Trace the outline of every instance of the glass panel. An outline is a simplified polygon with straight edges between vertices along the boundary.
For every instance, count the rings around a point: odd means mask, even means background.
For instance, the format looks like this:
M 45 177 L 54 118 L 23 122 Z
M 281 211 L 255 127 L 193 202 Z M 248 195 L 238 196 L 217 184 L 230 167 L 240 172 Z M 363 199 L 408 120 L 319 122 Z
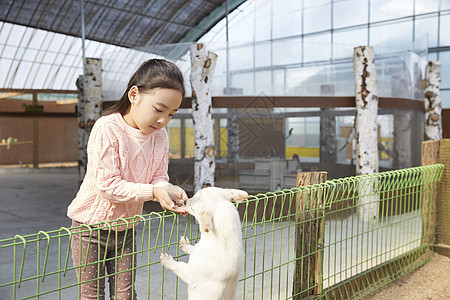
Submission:
M 28 28 L 26 28 L 23 33 L 20 37 L 14 39 L 14 40 L 17 39 L 19 42 L 20 40 L 20 47 L 28 47 L 28 45 L 30 41 L 31 38 L 32 40 L 32 35 L 34 31 L 34 29 Z M 52 46 L 54 51 L 58 50 L 57 49 L 57 48 Z
M 306 136 L 305 146 L 310 147 L 319 147 L 320 143 L 320 119 L 317 117 L 308 117 L 310 118 L 306 118 L 306 131 L 305 138 Z
M 0 86 L 7 86 L 6 81 L 5 83 L 6 78 L 5 78 L 7 71 L 5 70 L 10 70 L 10 69 L 12 66 L 12 61 L 8 59 L 0 59 L 0 70 L 2 70 L 2 72 L 0 72 Z M 4 70 L 6 71 L 3 71 Z
M 441 14 L 440 21 L 440 30 L 439 35 L 440 39 L 439 42 L 439 46 L 449 46 L 450 44 L 450 15 L 446 15 L 442 16 Z
M 256 95 L 264 94 L 267 95 L 272 95 L 272 88 L 271 90 L 272 84 L 272 80 L 271 71 L 264 71 L 260 72 L 255 72 L 255 81 Z
M 246 95 L 254 95 L 254 74 L 253 72 L 249 72 L 247 73 L 240 73 L 232 74 L 231 77 L 231 81 L 232 87 L 237 88 L 242 88 L 243 94 Z
M 422 38 L 423 36 L 427 36 L 428 42 L 428 47 L 437 47 L 438 27 L 438 20 L 437 16 L 432 16 L 434 17 L 422 18 L 417 18 L 415 21 L 415 38 L 416 40 Z
M 30 78 L 30 81 L 32 81 L 33 87 L 46 88 L 49 86 L 45 85 L 46 77 L 44 76 L 35 76 L 34 78 Z M 45 64 L 41 64 L 39 69 L 39 73 L 42 74 L 49 74 L 51 67 Z M 60 84 L 59 81 L 58 84 Z
M 273 16 L 273 25 L 272 30 L 273 38 L 278 38 L 290 36 L 299 35 L 302 33 L 302 16 L 301 11 L 296 11 L 292 12 L 284 12 Z
M 9 33 L 11 29 L 14 25 L 8 23 L 0 22 L 0 28 L 1 26 L 2 30 L 0 30 L 0 44 L 2 44 L 6 43 L 6 41 L 9 35 Z
M 181 120 L 179 119 L 172 119 L 166 127 L 166 129 L 168 133 L 170 142 L 169 145 L 169 157 L 172 158 L 181 158 L 181 143 L 180 132 L 181 134 L 180 128 Z
M 27 27 L 21 26 L 16 25 L 11 27 L 11 34 L 9 35 L 8 44 L 8 45 L 16 47 L 19 46 L 20 41 L 21 41 L 20 37 L 25 33 Z
M 56 54 L 55 52 L 47 51 L 46 53 L 45 51 L 45 56 L 43 58 L 42 62 L 44 63 L 53 64 L 56 58 Z
M 291 128 L 292 129 L 292 133 L 286 141 L 286 146 L 299 147 L 304 146 L 305 144 L 305 118 L 302 118 L 298 117 L 296 118 L 290 118 L 286 119 L 286 124 L 287 132 L 289 132 Z
M 363 29 L 341 30 L 335 30 L 333 37 L 333 59 L 348 58 L 353 57 L 353 48 L 358 46 L 367 45 L 368 43 L 368 28 L 361 28 Z
M 441 62 L 441 88 L 450 88 L 450 68 L 447 67 L 450 66 L 450 51 L 446 51 L 448 52 L 441 52 L 439 55 L 439 59 Z
M 270 66 L 271 64 L 272 59 L 272 55 L 270 43 L 261 43 L 255 45 L 255 63 L 256 67 L 261 67 Z
M 450 90 L 441 90 L 442 108 L 445 109 L 450 109 Z
M 440 6 L 441 6 L 440 8 L 441 10 L 450 9 L 450 0 L 440 0 Z
M 277 70 L 273 71 L 273 95 L 285 95 L 285 87 L 286 83 L 285 82 L 285 71 L 284 69 L 282 70 Z
M 412 36 L 412 21 L 405 21 L 405 22 L 386 24 L 379 26 L 374 26 L 370 27 L 370 45 L 399 50 L 408 50 L 411 48 Z
M 229 16 L 229 41 L 253 41 L 254 29 L 254 24 L 252 15 L 253 11 L 248 8 L 247 11 L 244 11 L 245 15 L 239 16 L 239 18 L 235 18 L 237 21 L 230 20 Z M 225 33 L 222 34 L 224 40 L 226 41 Z M 213 39 L 217 41 L 217 38 Z M 223 33 L 226 29 L 224 28 Z
M 17 48 L 7 45 L 3 48 L 4 50 L 0 59 L 13 59 Z
M 428 53 L 427 61 L 432 60 L 437 60 L 437 53 Z
M 333 5 L 333 27 L 336 28 L 364 24 L 368 24 L 368 0 L 349 0 L 345 1 L 335 1 Z
M 304 63 L 311 62 L 329 60 L 331 56 L 331 33 L 325 33 L 319 35 L 309 36 L 304 38 Z
M 273 43 L 273 65 L 284 65 L 291 64 L 300 63 L 301 61 L 302 46 L 301 39 L 291 39 L 287 40 L 279 41 Z
M 394 19 L 407 16 L 412 16 L 413 14 L 414 0 L 404 0 L 400 1 L 396 0 L 370 0 L 370 22 L 375 22 Z
M 316 4 L 310 7 L 305 6 L 304 13 L 304 32 L 305 34 L 319 31 L 328 30 L 331 28 L 331 4 L 327 3 L 322 5 Z M 320 22 L 317 21 L 320 20 Z
M 433 12 L 438 11 L 439 7 L 439 0 L 415 0 L 415 12 L 416 16 L 418 14 Z
M 229 63 L 230 61 L 230 69 L 233 70 L 246 69 L 253 68 L 254 47 L 253 44 L 248 44 L 245 46 L 240 46 L 237 44 L 230 43 L 230 51 L 229 49 L 230 58 Z
M 255 40 L 258 41 L 267 40 L 271 39 L 271 12 L 272 6 L 270 0 L 268 1 L 258 1 L 257 6 L 255 12 Z
M 297 68 L 287 69 L 286 74 L 286 78 L 287 86 L 286 90 L 288 95 L 298 95 L 307 96 L 320 95 L 318 86 L 312 84 L 317 76 L 319 76 L 322 69 L 317 67 L 304 67 L 302 68 Z

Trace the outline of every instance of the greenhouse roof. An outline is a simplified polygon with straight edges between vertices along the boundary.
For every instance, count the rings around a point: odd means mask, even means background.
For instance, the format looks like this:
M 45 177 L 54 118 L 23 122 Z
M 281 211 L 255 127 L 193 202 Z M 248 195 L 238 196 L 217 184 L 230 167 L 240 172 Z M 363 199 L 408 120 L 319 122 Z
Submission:
M 0 89 L 33 89 L 74 90 L 77 77 L 82 73 L 82 56 L 99 58 L 103 60 L 103 71 L 111 77 L 122 80 L 130 75 L 144 59 L 159 56 L 177 62 L 187 53 L 189 44 L 197 41 L 229 13 L 236 10 L 246 0 L 108 0 L 104 1 L 96 0 L 0 0 Z M 84 44 L 82 37 L 83 28 L 82 15 L 84 16 Z M 116 80 L 109 85 L 116 86 Z
M 151 45 L 196 41 L 226 15 L 227 9 L 227 1 L 219 0 L 174 0 L 170 1 L 152 0 L 86 0 L 82 1 L 40 0 L 0 0 L 0 21 L 31 27 L 72 36 L 81 37 L 82 30 L 81 9 L 83 3 L 86 39 L 127 48 L 145 48 Z M 228 0 L 228 10 L 232 11 L 246 0 Z

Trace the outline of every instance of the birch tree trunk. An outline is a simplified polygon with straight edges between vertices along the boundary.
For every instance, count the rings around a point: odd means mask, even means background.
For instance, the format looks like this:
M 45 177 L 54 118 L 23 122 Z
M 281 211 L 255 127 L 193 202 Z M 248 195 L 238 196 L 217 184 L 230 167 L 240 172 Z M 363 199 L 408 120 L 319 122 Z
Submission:
M 102 63 L 101 59 L 91 58 L 86 58 L 86 72 L 85 76 L 80 76 L 77 81 L 77 86 L 79 90 L 84 92 L 79 92 L 78 111 L 79 132 L 78 155 L 79 184 L 81 184 L 86 172 L 87 162 L 87 142 L 94 123 L 100 118 L 102 111 L 102 104 L 103 100 L 102 95 Z
M 424 101 L 425 109 L 425 129 L 424 127 L 425 135 L 424 140 L 438 140 L 442 139 L 442 118 L 441 97 L 440 93 L 441 71 L 441 65 L 440 61 L 429 61 L 426 68 L 425 81 L 425 97 Z
M 357 175 L 362 175 L 378 173 L 378 130 L 377 125 L 378 99 L 376 77 L 376 73 L 373 48 L 369 46 L 362 46 L 354 48 L 353 65 L 354 69 L 356 100 L 356 116 L 355 120 L 356 140 L 356 169 Z M 360 220 L 367 221 L 378 218 L 378 185 L 376 179 L 373 183 L 372 177 L 359 182 L 358 190 L 360 195 L 359 212 Z
M 337 155 L 336 146 L 336 121 L 335 117 L 331 114 L 334 109 L 332 108 L 321 108 L 320 121 L 320 162 L 323 167 L 330 164 L 332 165 L 336 164 Z M 335 96 L 335 89 L 334 85 L 330 84 L 322 84 L 321 87 L 321 96 Z
M 227 130 L 228 138 L 227 146 L 228 152 L 227 154 L 228 162 L 237 162 L 239 159 L 239 124 L 237 116 L 235 109 L 230 109 L 232 116 L 228 121 L 228 126 Z
M 78 186 L 80 186 L 86 173 L 87 159 L 86 138 L 85 126 L 84 111 L 85 107 L 84 92 L 84 76 L 80 75 L 76 80 L 76 84 L 78 92 L 77 117 L 78 123 L 78 172 L 79 176 L 78 181 Z
M 214 186 L 215 158 L 215 148 L 212 116 L 211 112 L 212 108 L 212 100 L 210 91 L 212 83 L 212 79 L 217 59 L 217 54 L 207 51 L 202 43 L 190 45 L 191 61 L 191 74 L 190 78 L 192 89 L 192 108 L 194 127 L 194 193 L 204 187 L 210 186 Z

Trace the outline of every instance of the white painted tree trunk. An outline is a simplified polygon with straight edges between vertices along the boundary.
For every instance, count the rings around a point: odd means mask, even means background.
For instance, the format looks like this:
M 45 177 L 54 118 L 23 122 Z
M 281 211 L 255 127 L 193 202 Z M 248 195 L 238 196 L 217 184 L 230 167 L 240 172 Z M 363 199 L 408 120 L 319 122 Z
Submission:
M 235 162 L 239 161 L 239 123 L 235 109 L 230 109 L 232 115 L 230 119 L 228 119 L 228 126 L 227 130 L 228 136 L 228 141 L 227 146 L 228 152 L 227 154 L 228 162 Z
M 87 161 L 86 137 L 86 132 L 84 129 L 85 125 L 84 114 L 85 103 L 84 96 L 84 76 L 80 75 L 76 81 L 76 84 L 78 92 L 77 116 L 78 124 L 78 171 L 79 177 L 78 182 L 78 186 L 80 186 L 85 175 L 86 171 Z
M 210 186 L 214 186 L 215 158 L 215 150 L 213 126 L 212 113 L 211 114 L 212 107 L 211 88 L 213 75 L 217 59 L 217 54 L 205 50 L 204 44 L 194 44 L 190 46 L 191 62 L 191 73 L 190 78 L 192 89 L 192 108 L 194 127 L 194 193 L 204 187 Z
M 425 140 L 438 140 L 442 139 L 442 118 L 441 97 L 440 93 L 441 73 L 441 65 L 440 61 L 429 61 L 426 68 L 425 81 L 425 97 L 424 101 L 425 109 Z
M 78 110 L 79 134 L 78 133 L 79 140 L 78 145 L 79 183 L 80 185 L 86 173 L 87 161 L 87 148 L 86 148 L 90 133 L 94 124 L 100 117 L 102 113 L 103 100 L 102 95 L 102 63 L 101 59 L 91 58 L 86 58 L 86 72 L 85 76 L 80 76 L 78 80 L 84 80 L 81 82 L 77 81 L 77 86 L 82 89 L 82 93 L 79 93 Z
M 369 46 L 362 46 L 354 48 L 353 65 L 354 69 L 356 100 L 356 116 L 355 120 L 356 142 L 356 167 L 357 175 L 362 175 L 378 173 L 378 130 L 377 126 L 378 98 L 376 77 L 376 73 L 373 48 Z M 358 189 L 360 196 L 359 216 L 362 221 L 369 221 L 378 218 L 378 183 L 371 178 L 360 181 Z

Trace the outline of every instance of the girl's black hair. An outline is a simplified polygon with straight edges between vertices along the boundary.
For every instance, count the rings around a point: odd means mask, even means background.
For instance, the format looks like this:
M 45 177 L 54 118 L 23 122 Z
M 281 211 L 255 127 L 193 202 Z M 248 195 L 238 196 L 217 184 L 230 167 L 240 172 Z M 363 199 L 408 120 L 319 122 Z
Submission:
M 184 79 L 182 74 L 178 67 L 172 62 L 162 59 L 149 59 L 141 64 L 134 74 L 131 77 L 128 83 L 127 89 L 119 100 L 105 111 L 102 115 L 107 115 L 118 112 L 124 115 L 128 110 L 131 104 L 128 97 L 128 93 L 132 86 L 137 86 L 141 93 L 145 93 L 157 88 L 167 88 L 177 90 L 181 92 L 183 98 L 185 94 L 184 83 Z

